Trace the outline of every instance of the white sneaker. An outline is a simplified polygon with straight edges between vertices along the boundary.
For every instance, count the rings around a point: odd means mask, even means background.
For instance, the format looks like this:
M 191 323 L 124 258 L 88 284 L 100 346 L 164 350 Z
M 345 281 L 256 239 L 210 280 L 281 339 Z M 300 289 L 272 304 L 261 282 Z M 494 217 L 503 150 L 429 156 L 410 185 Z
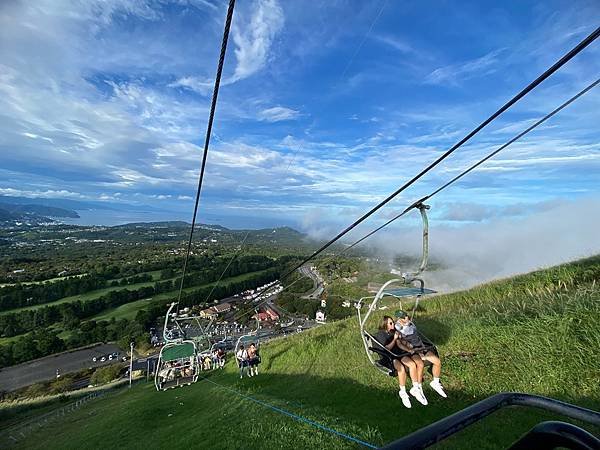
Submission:
M 399 396 L 402 401 L 402 402 L 405 407 L 410 409 L 411 408 L 411 404 L 409 396 L 406 392 L 407 391 L 399 391 Z
M 421 389 L 420 389 L 416 386 L 413 385 L 410 390 L 409 393 L 415 397 L 422 405 L 428 405 L 427 399 L 425 397 Z
M 447 398 L 447 395 L 444 390 L 442 384 L 438 381 L 433 381 L 430 383 L 430 387 L 440 395 L 441 397 L 446 398 Z

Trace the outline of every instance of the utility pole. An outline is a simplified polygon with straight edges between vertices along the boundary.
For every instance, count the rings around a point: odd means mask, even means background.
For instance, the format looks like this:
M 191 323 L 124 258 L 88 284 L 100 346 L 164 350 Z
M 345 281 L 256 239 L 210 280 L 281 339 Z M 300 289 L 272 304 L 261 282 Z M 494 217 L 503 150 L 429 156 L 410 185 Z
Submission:
M 130 360 L 129 379 L 129 386 L 131 389 L 132 381 L 132 375 L 133 357 L 133 352 L 134 344 L 132 341 L 130 344 Z

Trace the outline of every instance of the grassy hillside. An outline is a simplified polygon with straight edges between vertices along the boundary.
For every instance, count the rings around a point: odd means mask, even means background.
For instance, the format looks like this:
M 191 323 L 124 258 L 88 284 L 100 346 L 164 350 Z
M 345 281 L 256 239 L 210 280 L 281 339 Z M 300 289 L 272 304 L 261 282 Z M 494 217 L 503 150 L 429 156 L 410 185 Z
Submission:
M 159 448 L 195 445 L 200 448 L 356 448 L 360 446 L 274 411 L 251 400 L 247 396 L 312 420 L 375 445 L 382 445 L 444 417 L 492 394 L 503 391 L 521 391 L 550 396 L 594 409 L 600 409 L 600 370 L 597 363 L 600 356 L 600 256 L 575 263 L 488 284 L 463 292 L 436 297 L 424 302 L 415 323 L 438 344 L 443 361 L 443 379 L 449 398 L 444 400 L 425 387 L 430 406 L 424 407 L 415 401 L 411 410 L 405 409 L 398 400 L 395 380 L 369 367 L 359 336 L 355 317 L 263 346 L 261 373 L 258 377 L 239 380 L 233 363 L 191 387 L 157 393 L 151 384 L 141 383 L 129 391 L 93 402 L 54 425 L 43 428 L 18 444 L 17 448 L 89 448 L 106 447 Z M 564 419 L 526 408 L 512 408 L 496 414 L 445 442 L 442 448 L 504 448 L 537 423 L 550 418 Z M 592 432 L 600 435 L 600 430 L 587 427 Z M 390 303 L 392 312 L 398 306 Z

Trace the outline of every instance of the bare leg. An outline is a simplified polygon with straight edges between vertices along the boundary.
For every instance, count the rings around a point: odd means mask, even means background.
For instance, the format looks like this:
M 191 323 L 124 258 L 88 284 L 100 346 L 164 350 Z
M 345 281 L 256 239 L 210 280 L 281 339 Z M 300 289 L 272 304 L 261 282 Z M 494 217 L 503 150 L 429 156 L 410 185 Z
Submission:
M 413 383 L 418 383 L 418 375 L 417 368 L 415 363 L 411 358 L 407 357 L 403 357 L 401 360 L 402 364 L 408 368 L 411 380 Z
M 393 364 L 395 369 L 396 369 L 398 378 L 399 386 L 402 387 L 400 388 L 405 387 L 406 381 L 406 372 L 404 367 L 401 362 L 397 360 L 393 360 Z
M 432 371 L 433 375 L 435 378 L 439 378 L 441 374 L 441 362 L 438 356 L 437 356 L 432 352 L 428 352 L 424 357 L 424 359 L 432 363 Z
M 419 355 L 412 355 L 411 358 L 415 363 L 417 370 L 418 382 L 422 384 L 423 378 L 424 369 L 424 365 L 423 361 Z

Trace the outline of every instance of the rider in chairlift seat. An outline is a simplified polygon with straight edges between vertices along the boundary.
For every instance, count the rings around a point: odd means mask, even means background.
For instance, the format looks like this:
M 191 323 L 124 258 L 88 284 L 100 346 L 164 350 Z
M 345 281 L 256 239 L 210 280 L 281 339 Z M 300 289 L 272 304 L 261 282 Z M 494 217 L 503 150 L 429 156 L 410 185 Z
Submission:
M 420 347 L 424 347 L 424 343 L 419 336 L 416 327 L 406 312 L 401 310 L 394 312 L 397 319 L 395 326 L 396 333 L 399 333 L 401 339 L 398 345 L 406 351 L 414 352 L 413 359 L 416 356 L 423 360 L 432 363 L 433 380 L 430 384 L 431 388 L 444 398 L 448 398 L 440 381 L 441 367 L 441 362 L 439 357 L 431 350 L 418 352 Z M 418 386 L 422 391 L 422 384 L 423 378 L 424 366 L 422 363 L 419 368 L 417 377 L 419 382 Z
M 246 367 L 248 367 L 248 353 L 246 349 L 245 349 L 243 345 L 240 345 L 239 348 L 238 352 L 236 354 L 236 359 L 237 359 L 240 370 L 240 378 L 243 378 L 243 374 L 245 370 Z
M 258 376 L 258 366 L 260 362 L 258 351 L 256 347 L 255 343 L 251 343 L 248 349 L 247 356 L 248 356 L 249 376 Z
M 393 358 L 391 362 L 397 374 L 399 383 L 399 395 L 405 408 L 411 408 L 411 402 L 405 387 L 406 381 L 406 375 L 405 366 L 409 371 L 410 376 L 413 386 L 409 392 L 423 405 L 427 405 L 427 401 L 422 392 L 418 387 L 418 377 L 419 365 L 424 363 L 418 358 L 414 359 L 408 356 L 404 356 L 398 359 Z M 391 316 L 384 316 L 374 337 L 377 342 L 393 353 L 404 353 L 404 350 L 397 344 L 400 344 L 400 334 L 394 329 L 395 323 Z

